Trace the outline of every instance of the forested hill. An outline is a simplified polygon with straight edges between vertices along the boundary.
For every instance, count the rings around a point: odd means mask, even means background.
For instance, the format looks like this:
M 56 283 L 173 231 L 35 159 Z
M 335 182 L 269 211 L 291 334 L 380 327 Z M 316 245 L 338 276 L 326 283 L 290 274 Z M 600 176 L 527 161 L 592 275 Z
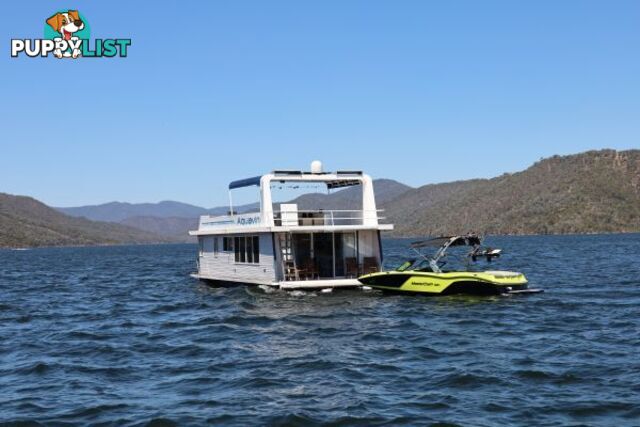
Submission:
M 148 232 L 119 224 L 95 221 L 67 216 L 30 197 L 11 195 L 0 192 L 0 247 L 26 247 L 76 245 L 114 244 L 135 243 L 147 243 L 166 242 L 167 238 Z
M 640 232 L 640 150 L 619 151 L 601 150 L 566 156 L 556 156 L 539 161 L 524 171 L 488 179 L 479 179 L 427 185 L 412 188 L 391 180 L 380 179 L 374 182 L 378 207 L 385 209 L 386 222 L 395 223 L 393 236 L 410 236 L 454 234 L 472 231 L 485 234 L 535 234 Z M 95 219 L 120 222 L 104 222 L 66 215 L 31 198 L 0 193 L 0 247 L 79 245 L 184 241 L 188 239 L 187 230 L 197 227 L 197 215 L 206 212 L 222 214 L 227 208 L 207 209 L 176 202 L 164 202 L 157 204 L 131 204 L 115 203 L 91 207 L 71 208 L 65 211 L 72 215 L 87 215 Z M 317 194 L 304 195 L 294 200 L 301 208 L 352 209 L 359 204 L 359 188 L 349 188 L 329 195 Z
M 522 172 L 507 174 L 491 179 L 480 179 L 428 185 L 406 191 L 397 198 L 383 205 L 386 216 L 397 226 L 393 234 L 406 236 L 452 234 L 472 231 L 490 234 L 546 234 L 571 233 L 640 232 L 640 150 L 619 151 L 601 150 L 566 156 L 556 156 L 541 160 Z

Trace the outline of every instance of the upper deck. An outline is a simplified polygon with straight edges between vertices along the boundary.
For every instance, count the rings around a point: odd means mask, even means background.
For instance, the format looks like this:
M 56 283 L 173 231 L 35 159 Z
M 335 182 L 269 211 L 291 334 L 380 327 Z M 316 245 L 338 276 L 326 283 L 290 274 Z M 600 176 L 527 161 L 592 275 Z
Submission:
M 385 218 L 378 214 L 382 211 L 377 209 L 372 181 L 369 176 L 358 171 L 343 171 L 327 173 L 321 171 L 321 165 L 312 164 L 312 172 L 292 171 L 277 171 L 261 176 L 235 181 L 229 184 L 229 191 L 239 188 L 253 186 L 260 186 L 260 211 L 248 213 L 235 214 L 231 203 L 229 215 L 219 216 L 204 215 L 200 217 L 198 231 L 190 231 L 190 235 L 203 235 L 245 233 L 289 231 L 327 232 L 343 230 L 392 230 L 394 225 L 381 223 Z M 296 203 L 272 204 L 271 183 L 308 183 L 325 184 L 328 190 L 361 185 L 362 193 L 362 203 L 359 209 L 299 209 Z

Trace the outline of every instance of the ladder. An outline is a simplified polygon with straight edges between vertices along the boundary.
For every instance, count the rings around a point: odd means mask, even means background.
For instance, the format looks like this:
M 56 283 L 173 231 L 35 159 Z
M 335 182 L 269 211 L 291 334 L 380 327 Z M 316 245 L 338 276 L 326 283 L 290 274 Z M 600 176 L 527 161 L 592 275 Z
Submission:
M 298 272 L 293 251 L 291 233 L 278 233 L 278 240 L 281 256 L 283 272 L 285 281 L 299 280 Z

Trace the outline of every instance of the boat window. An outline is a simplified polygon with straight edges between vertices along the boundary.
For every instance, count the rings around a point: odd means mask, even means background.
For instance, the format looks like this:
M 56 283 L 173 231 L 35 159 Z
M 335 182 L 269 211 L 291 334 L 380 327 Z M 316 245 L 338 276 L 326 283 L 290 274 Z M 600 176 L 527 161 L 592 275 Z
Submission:
M 233 243 L 235 257 L 234 258 L 236 263 L 251 263 L 255 264 L 259 263 L 259 236 L 236 236 Z
M 223 251 L 225 252 L 229 252 L 233 251 L 233 241 L 231 237 L 223 237 Z
M 259 263 L 259 252 L 260 254 L 259 245 L 259 236 L 254 236 L 252 237 L 253 241 L 253 262 L 255 263 Z
M 301 266 L 310 261 L 313 257 L 311 250 L 311 233 L 296 233 L 292 235 L 292 239 L 293 253 L 295 257 L 295 265 Z
M 344 237 L 343 233 L 335 233 L 333 241 L 334 250 L 333 254 L 334 262 L 334 277 L 340 277 L 345 276 L 344 269 L 345 271 L 344 252 Z
M 239 262 L 243 262 L 242 263 L 246 262 L 245 241 L 245 240 L 244 236 L 238 238 L 237 252 L 239 253 Z
M 214 237 L 213 240 L 213 249 L 214 255 L 217 255 L 219 251 L 219 248 L 218 237 Z
M 249 263 L 253 263 L 253 240 L 251 236 L 246 236 L 245 238 L 246 258 L 246 262 Z

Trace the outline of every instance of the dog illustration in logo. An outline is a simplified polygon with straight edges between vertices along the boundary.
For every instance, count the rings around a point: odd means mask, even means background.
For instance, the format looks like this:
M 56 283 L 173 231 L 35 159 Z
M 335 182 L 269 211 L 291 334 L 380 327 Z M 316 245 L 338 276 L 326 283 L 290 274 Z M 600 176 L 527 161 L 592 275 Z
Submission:
M 84 29 L 85 25 L 81 18 L 80 18 L 78 10 L 69 10 L 66 12 L 61 12 L 57 13 L 46 20 L 46 23 L 62 36 L 61 38 L 55 38 L 54 41 L 59 41 L 63 40 L 67 42 L 72 41 L 79 41 L 78 37 L 74 36 L 75 33 Z M 59 58 L 66 57 L 71 57 L 75 59 L 81 55 L 81 50 L 77 48 L 73 48 L 71 53 L 67 51 L 63 52 L 60 48 L 54 51 L 54 55 Z

